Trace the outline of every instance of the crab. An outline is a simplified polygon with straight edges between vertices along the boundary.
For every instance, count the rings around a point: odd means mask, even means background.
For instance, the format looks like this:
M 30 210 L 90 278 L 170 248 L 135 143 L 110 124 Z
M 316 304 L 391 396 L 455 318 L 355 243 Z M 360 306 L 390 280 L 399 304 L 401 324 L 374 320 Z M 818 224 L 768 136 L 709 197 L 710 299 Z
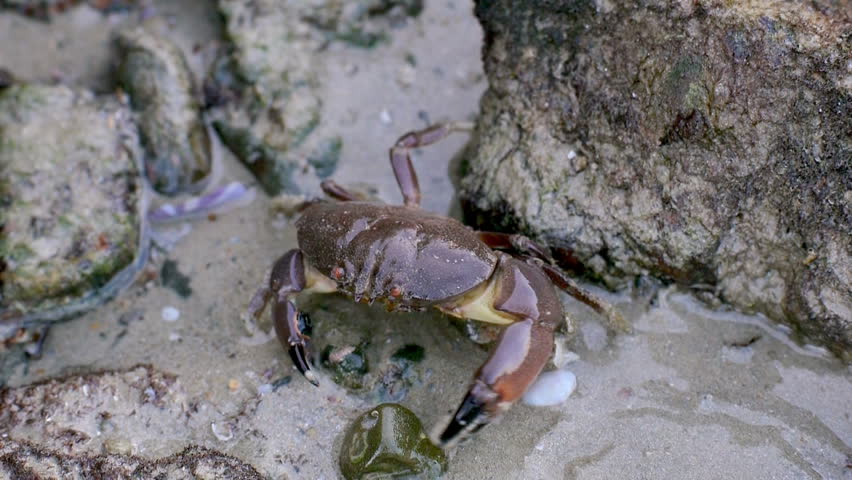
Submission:
M 471 127 L 458 123 L 444 123 L 404 134 L 390 150 L 390 163 L 405 201 L 402 206 L 363 201 L 332 180 L 322 182 L 322 190 L 335 201 L 309 201 L 296 224 L 299 248 L 288 251 L 273 264 L 267 285 L 261 286 L 250 302 L 248 314 L 255 322 L 272 299 L 272 320 L 276 334 L 298 370 L 314 385 L 320 384 L 312 364 L 310 338 L 303 332 L 308 315 L 298 309 L 294 300 L 297 295 L 342 292 L 358 302 L 383 302 L 389 310 L 408 312 L 436 308 L 449 316 L 505 326 L 487 360 L 477 371 L 467 393 L 437 440 L 446 448 L 495 420 L 523 395 L 552 357 L 556 329 L 567 323 L 569 332 L 574 330 L 572 320 L 565 315 L 557 290 L 561 289 L 604 315 L 611 330 L 630 331 L 630 327 L 612 306 L 579 287 L 559 269 L 547 249 L 523 235 L 477 231 L 454 219 L 420 209 L 421 194 L 410 153 L 414 148 L 430 145 L 457 131 L 466 131 Z

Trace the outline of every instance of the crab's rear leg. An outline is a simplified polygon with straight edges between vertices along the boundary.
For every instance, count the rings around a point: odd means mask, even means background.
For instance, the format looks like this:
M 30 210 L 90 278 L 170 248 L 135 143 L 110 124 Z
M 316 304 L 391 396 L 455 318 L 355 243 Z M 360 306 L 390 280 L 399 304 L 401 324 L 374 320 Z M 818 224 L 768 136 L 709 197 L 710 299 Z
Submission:
M 354 201 L 359 199 L 357 195 L 347 190 L 347 189 L 331 179 L 327 179 L 321 182 L 321 188 L 326 195 L 338 201 Z
M 318 385 L 318 380 L 312 369 L 311 361 L 312 355 L 309 338 L 303 331 L 307 318 L 307 314 L 299 312 L 292 298 L 301 293 L 331 293 L 337 288 L 334 282 L 318 273 L 311 267 L 305 263 L 304 256 L 300 250 L 294 249 L 287 252 L 274 263 L 267 287 L 262 287 L 254 296 L 249 307 L 249 314 L 255 318 L 259 317 L 269 300 L 273 299 L 272 316 L 273 324 L 277 337 L 289 354 L 296 368 L 314 385 Z
M 390 160 L 393 171 L 403 196 L 405 206 L 419 206 L 421 197 L 417 176 L 411 160 L 410 152 L 412 149 L 430 145 L 446 137 L 453 132 L 469 131 L 473 128 L 471 124 L 463 122 L 451 122 L 432 125 L 424 129 L 410 132 L 401 136 L 390 150 Z
M 606 326 L 611 332 L 632 333 L 632 326 L 614 306 L 608 302 L 601 299 L 581 287 L 556 266 L 539 262 L 535 263 L 539 263 L 542 269 L 556 286 L 578 300 L 584 303 L 592 308 L 606 319 Z
M 477 231 L 476 233 L 480 240 L 491 248 L 514 252 L 523 255 L 529 255 L 551 264 L 555 262 L 547 248 L 537 243 L 524 235 L 485 231 Z

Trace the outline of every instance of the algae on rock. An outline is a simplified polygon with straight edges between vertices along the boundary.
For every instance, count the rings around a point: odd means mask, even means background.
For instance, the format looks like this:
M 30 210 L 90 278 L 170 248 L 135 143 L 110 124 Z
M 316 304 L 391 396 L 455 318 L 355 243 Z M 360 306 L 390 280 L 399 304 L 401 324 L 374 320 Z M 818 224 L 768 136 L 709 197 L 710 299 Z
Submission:
M 745 3 L 719 1 L 622 3 L 561 0 L 542 5 L 512 0 L 482 1 L 475 8 L 486 35 L 484 58 L 490 88 L 483 97 L 481 118 L 465 169 L 461 195 L 468 217 L 479 227 L 518 229 L 572 253 L 592 275 L 614 287 L 624 277 L 649 273 L 712 292 L 741 310 L 763 313 L 822 343 L 852 361 L 852 94 L 852 3 L 820 1 L 801 6 L 769 0 Z
M 428 479 L 439 478 L 442 472 L 446 470 L 446 459 L 442 450 L 431 442 L 424 432 L 421 422 L 413 412 L 398 404 L 386 403 L 380 405 L 359 417 L 351 424 L 344 437 L 340 455 L 340 466 L 343 477 L 348 480 L 374 478 L 417 478 Z
M 49 86 L 15 85 L 0 91 L 0 213 L 0 256 L 2 264 L 0 317 L 3 321 L 54 320 L 90 307 L 132 280 L 134 269 L 145 262 L 142 189 L 139 167 L 139 144 L 128 108 L 114 98 L 94 98 L 90 93 L 73 90 L 63 86 Z
M 201 118 L 200 104 L 196 99 L 192 75 L 180 48 L 148 26 L 140 26 L 119 32 L 117 39 L 122 58 L 118 74 L 120 83 L 130 96 L 132 105 L 137 114 L 141 140 L 146 152 L 145 159 L 145 173 L 154 189 L 163 194 L 170 195 L 199 190 L 206 186 L 211 168 L 211 146 L 206 127 Z
M 337 135 L 319 136 L 316 132 L 322 121 L 323 103 L 327 87 L 322 80 L 327 78 L 328 49 L 331 42 L 340 41 L 369 49 L 385 39 L 384 30 L 400 19 L 418 15 L 423 8 L 420 0 L 365 0 L 354 2 L 341 2 L 334 0 L 314 0 L 303 2 L 279 2 L 271 0 L 220 0 L 218 4 L 225 22 L 225 29 L 230 45 L 230 52 L 216 63 L 205 86 L 208 104 L 216 107 L 214 125 L 224 142 L 255 175 L 270 196 L 284 193 L 297 194 L 306 172 L 314 171 L 314 177 L 327 177 L 333 172 L 342 144 Z

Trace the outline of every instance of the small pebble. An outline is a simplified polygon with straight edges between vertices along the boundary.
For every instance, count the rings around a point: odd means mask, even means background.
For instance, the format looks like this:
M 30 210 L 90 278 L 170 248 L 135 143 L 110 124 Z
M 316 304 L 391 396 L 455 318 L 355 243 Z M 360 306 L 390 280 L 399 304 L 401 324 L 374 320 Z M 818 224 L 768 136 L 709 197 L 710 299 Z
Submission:
M 531 406 L 551 406 L 558 405 L 565 402 L 570 396 L 576 388 L 576 377 L 572 372 L 565 370 L 557 370 L 542 373 L 534 383 L 523 396 L 522 400 L 524 404 Z
M 228 387 L 232 392 L 237 390 L 240 386 L 240 382 L 236 379 L 230 379 L 228 383 Z
M 397 71 L 396 80 L 399 85 L 404 88 L 410 87 L 415 81 L 416 76 L 416 72 L 415 68 L 407 64 L 400 67 Z
M 392 122 L 392 117 L 390 113 L 387 109 L 382 109 L 380 113 L 380 122 L 386 125 L 390 125 Z
M 156 401 L 157 396 L 156 392 L 153 388 L 149 387 L 144 390 L 144 392 L 147 398 L 147 401 L 152 402 Z
M 224 442 L 233 439 L 234 435 L 230 424 L 225 423 L 224 425 L 220 425 L 214 422 L 211 425 L 211 429 L 215 437 L 219 440 Z
M 259 385 L 257 391 L 259 395 L 265 395 L 273 392 L 273 388 L 272 384 L 268 383 L 263 384 Z
M 162 308 L 161 316 L 164 321 L 173 322 L 178 320 L 180 316 L 180 311 L 174 307 L 169 306 Z
M 105 440 L 103 444 L 105 450 L 110 453 L 114 454 L 125 455 L 129 455 L 133 453 L 133 448 L 131 443 L 127 439 L 121 438 L 110 438 Z

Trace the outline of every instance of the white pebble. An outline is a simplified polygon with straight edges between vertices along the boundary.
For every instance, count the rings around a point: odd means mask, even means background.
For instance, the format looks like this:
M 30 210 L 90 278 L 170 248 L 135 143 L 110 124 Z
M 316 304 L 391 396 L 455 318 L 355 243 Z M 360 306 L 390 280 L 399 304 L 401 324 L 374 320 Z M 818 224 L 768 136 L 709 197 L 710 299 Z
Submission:
M 392 117 L 390 113 L 387 109 L 382 109 L 380 113 L 380 122 L 386 125 L 390 125 L 392 122 Z
M 522 400 L 524 404 L 531 406 L 551 406 L 558 405 L 566 401 L 576 388 L 576 377 L 572 372 L 565 370 L 556 370 L 542 373 L 534 383 L 523 396 Z
M 225 442 L 230 440 L 234 438 L 234 434 L 230 424 L 226 423 L 225 422 L 222 426 L 214 422 L 211 425 L 211 429 L 215 437 L 219 440 Z
M 180 316 L 179 310 L 171 306 L 167 306 L 162 309 L 161 316 L 164 321 L 173 322 L 178 320 Z

